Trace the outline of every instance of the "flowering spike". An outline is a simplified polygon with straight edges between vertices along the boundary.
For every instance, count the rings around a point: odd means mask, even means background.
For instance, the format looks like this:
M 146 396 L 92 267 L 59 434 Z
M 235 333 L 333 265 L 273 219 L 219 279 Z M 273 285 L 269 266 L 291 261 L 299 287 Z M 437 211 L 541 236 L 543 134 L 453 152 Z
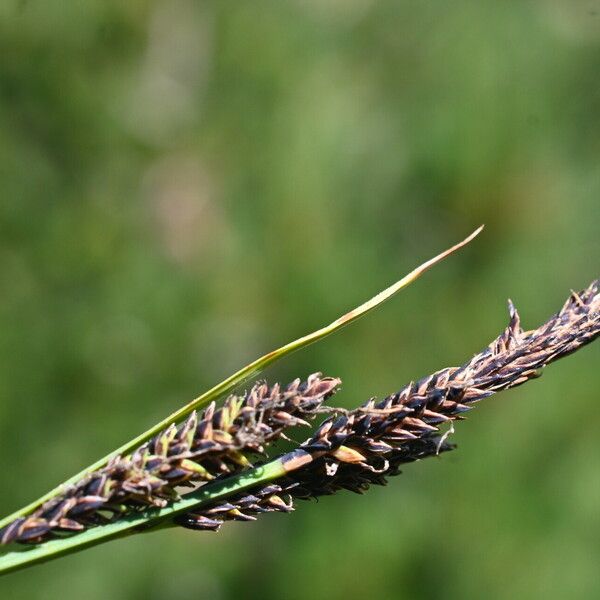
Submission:
M 180 497 L 175 486 L 202 483 L 252 466 L 252 455 L 263 453 L 266 445 L 282 437 L 286 428 L 306 423 L 318 413 L 323 402 L 337 390 L 341 380 L 316 373 L 303 383 L 297 380 L 284 389 L 277 385 L 271 387 L 260 381 L 245 395 L 228 397 L 218 410 L 213 402 L 199 419 L 194 411 L 180 427 L 173 424 L 128 456 L 114 458 L 106 467 L 90 474 L 26 518 L 19 518 L 0 531 L 0 544 L 7 544 L 13 541 L 39 543 L 59 531 L 76 531 L 98 523 L 117 519 L 144 506 L 164 507 Z M 201 529 L 217 529 L 219 524 L 210 519 L 199 518 L 186 524 Z M 237 511 L 236 505 L 230 508 L 232 518 L 248 520 L 255 518 Z

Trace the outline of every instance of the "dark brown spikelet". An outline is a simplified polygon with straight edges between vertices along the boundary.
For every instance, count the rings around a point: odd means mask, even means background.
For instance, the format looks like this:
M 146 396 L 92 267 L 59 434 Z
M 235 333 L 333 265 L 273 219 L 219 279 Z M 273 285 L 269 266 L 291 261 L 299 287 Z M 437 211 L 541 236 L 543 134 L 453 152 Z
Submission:
M 313 458 L 307 464 L 280 481 L 277 487 L 264 486 L 223 503 L 179 517 L 176 521 L 184 527 L 216 530 L 226 520 L 252 520 L 260 513 L 275 511 L 290 512 L 295 498 L 315 498 L 345 489 L 358 493 L 366 491 L 371 484 L 384 485 L 389 476 L 399 474 L 399 465 L 432 456 L 453 448 L 439 431 L 439 425 L 457 420 L 477 402 L 500 391 L 514 387 L 540 375 L 540 369 L 597 338 L 600 333 L 600 304 L 599 281 L 595 281 L 585 290 L 571 295 L 560 311 L 539 328 L 531 331 L 522 331 L 519 314 L 509 301 L 510 321 L 508 327 L 487 347 L 462 366 L 443 369 L 414 383 L 378 402 L 372 399 L 359 408 L 350 412 L 338 411 L 338 415 L 325 420 L 314 435 L 301 446 Z
M 116 457 L 103 468 L 90 474 L 81 481 L 67 489 L 65 493 L 42 506 L 30 516 L 18 519 L 0 531 L 0 543 L 21 542 L 39 543 L 52 535 L 83 530 L 89 526 L 101 524 L 148 506 L 162 507 L 179 498 L 177 487 L 196 485 L 250 466 L 253 456 L 263 454 L 267 445 L 282 437 L 287 428 L 306 424 L 320 412 L 323 402 L 336 391 L 340 383 L 339 379 L 322 376 L 318 373 L 310 376 L 306 381 L 296 380 L 283 389 L 277 383 L 270 388 L 265 382 L 257 383 L 245 396 L 230 396 L 219 409 L 212 403 L 199 418 L 195 412 L 179 427 L 172 425 L 129 456 Z

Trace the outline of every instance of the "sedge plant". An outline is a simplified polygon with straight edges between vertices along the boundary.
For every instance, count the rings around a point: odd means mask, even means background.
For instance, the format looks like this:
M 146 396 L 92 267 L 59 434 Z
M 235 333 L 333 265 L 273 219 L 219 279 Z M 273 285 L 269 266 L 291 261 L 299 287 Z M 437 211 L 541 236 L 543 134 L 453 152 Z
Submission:
M 510 320 L 506 329 L 480 352 L 459 367 L 446 368 L 409 384 L 382 400 L 370 399 L 352 411 L 336 408 L 329 402 L 341 385 L 340 379 L 317 373 L 284 386 L 259 381 L 242 395 L 231 394 L 232 390 L 270 364 L 338 330 L 382 304 L 437 263 L 470 242 L 481 231 L 481 227 L 463 241 L 431 259 L 376 296 L 322 328 L 261 357 L 127 443 L 35 501 L 0 521 L 0 574 L 24 568 L 118 538 L 172 526 L 202 530 L 218 530 L 224 522 L 254 520 L 264 512 L 292 512 L 298 501 L 349 490 L 360 494 L 398 474 L 401 465 L 454 449 L 449 440 L 454 424 L 480 400 L 538 377 L 545 366 L 595 340 L 600 334 L 600 283 L 596 280 L 580 293 L 572 292 L 560 311 L 535 330 L 522 330 L 519 314 L 509 301 Z M 275 457 L 269 455 L 269 447 L 293 429 L 310 427 L 320 416 L 321 422 L 306 441 L 293 450 Z M 225 395 L 222 405 L 215 403 Z

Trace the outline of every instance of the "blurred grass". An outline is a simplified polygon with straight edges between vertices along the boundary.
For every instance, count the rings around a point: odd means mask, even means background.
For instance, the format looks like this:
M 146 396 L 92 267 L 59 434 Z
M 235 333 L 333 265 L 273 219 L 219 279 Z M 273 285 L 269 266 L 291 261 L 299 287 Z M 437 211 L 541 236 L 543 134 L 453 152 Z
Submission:
M 505 298 L 514 298 L 527 326 L 534 326 L 559 307 L 569 289 L 581 287 L 598 275 L 600 208 L 600 86 L 600 4 L 596 1 L 478 2 L 311 1 L 242 3 L 53 1 L 2 2 L 0 21 L 0 362 L 1 513 L 17 508 L 149 425 L 252 358 L 335 317 L 485 221 L 485 235 L 377 313 L 267 372 L 268 378 L 286 380 L 318 370 L 344 378 L 340 402 L 350 406 L 437 368 L 464 361 L 505 325 Z M 598 347 L 553 366 L 541 380 L 483 406 L 457 430 L 458 453 L 411 467 L 386 490 L 374 490 L 363 499 L 345 495 L 302 506 L 292 517 L 267 516 L 259 524 L 228 526 L 218 535 L 170 531 L 116 543 L 3 579 L 2 596 L 40 598 L 303 598 L 309 596 L 336 598 L 587 598 L 599 596 L 600 482 L 596 440 Z

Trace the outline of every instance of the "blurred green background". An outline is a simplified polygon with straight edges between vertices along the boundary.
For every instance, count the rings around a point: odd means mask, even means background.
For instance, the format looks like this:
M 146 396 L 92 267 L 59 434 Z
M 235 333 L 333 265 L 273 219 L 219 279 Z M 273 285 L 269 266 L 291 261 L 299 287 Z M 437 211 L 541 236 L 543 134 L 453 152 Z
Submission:
M 12 511 L 139 432 L 258 355 L 332 320 L 484 222 L 484 235 L 375 314 L 266 372 L 267 379 L 286 381 L 319 370 L 345 380 L 338 402 L 350 407 L 439 368 L 463 362 L 498 334 L 506 321 L 505 298 L 513 297 L 528 328 L 537 325 L 560 306 L 571 288 L 581 288 L 598 275 L 600 211 L 600 1 L 439 1 L 310 0 L 260 2 L 3 0 L 0 9 L 0 513 Z M 401 477 L 361 498 L 347 494 L 301 505 L 293 516 L 269 515 L 255 523 L 226 525 L 219 534 L 167 531 L 104 546 L 0 580 L 1 598 L 174 599 L 303 598 L 586 598 L 600 597 L 600 467 L 597 432 L 600 346 L 595 345 L 551 367 L 541 380 L 485 403 L 457 428 L 458 452 L 408 467 Z

